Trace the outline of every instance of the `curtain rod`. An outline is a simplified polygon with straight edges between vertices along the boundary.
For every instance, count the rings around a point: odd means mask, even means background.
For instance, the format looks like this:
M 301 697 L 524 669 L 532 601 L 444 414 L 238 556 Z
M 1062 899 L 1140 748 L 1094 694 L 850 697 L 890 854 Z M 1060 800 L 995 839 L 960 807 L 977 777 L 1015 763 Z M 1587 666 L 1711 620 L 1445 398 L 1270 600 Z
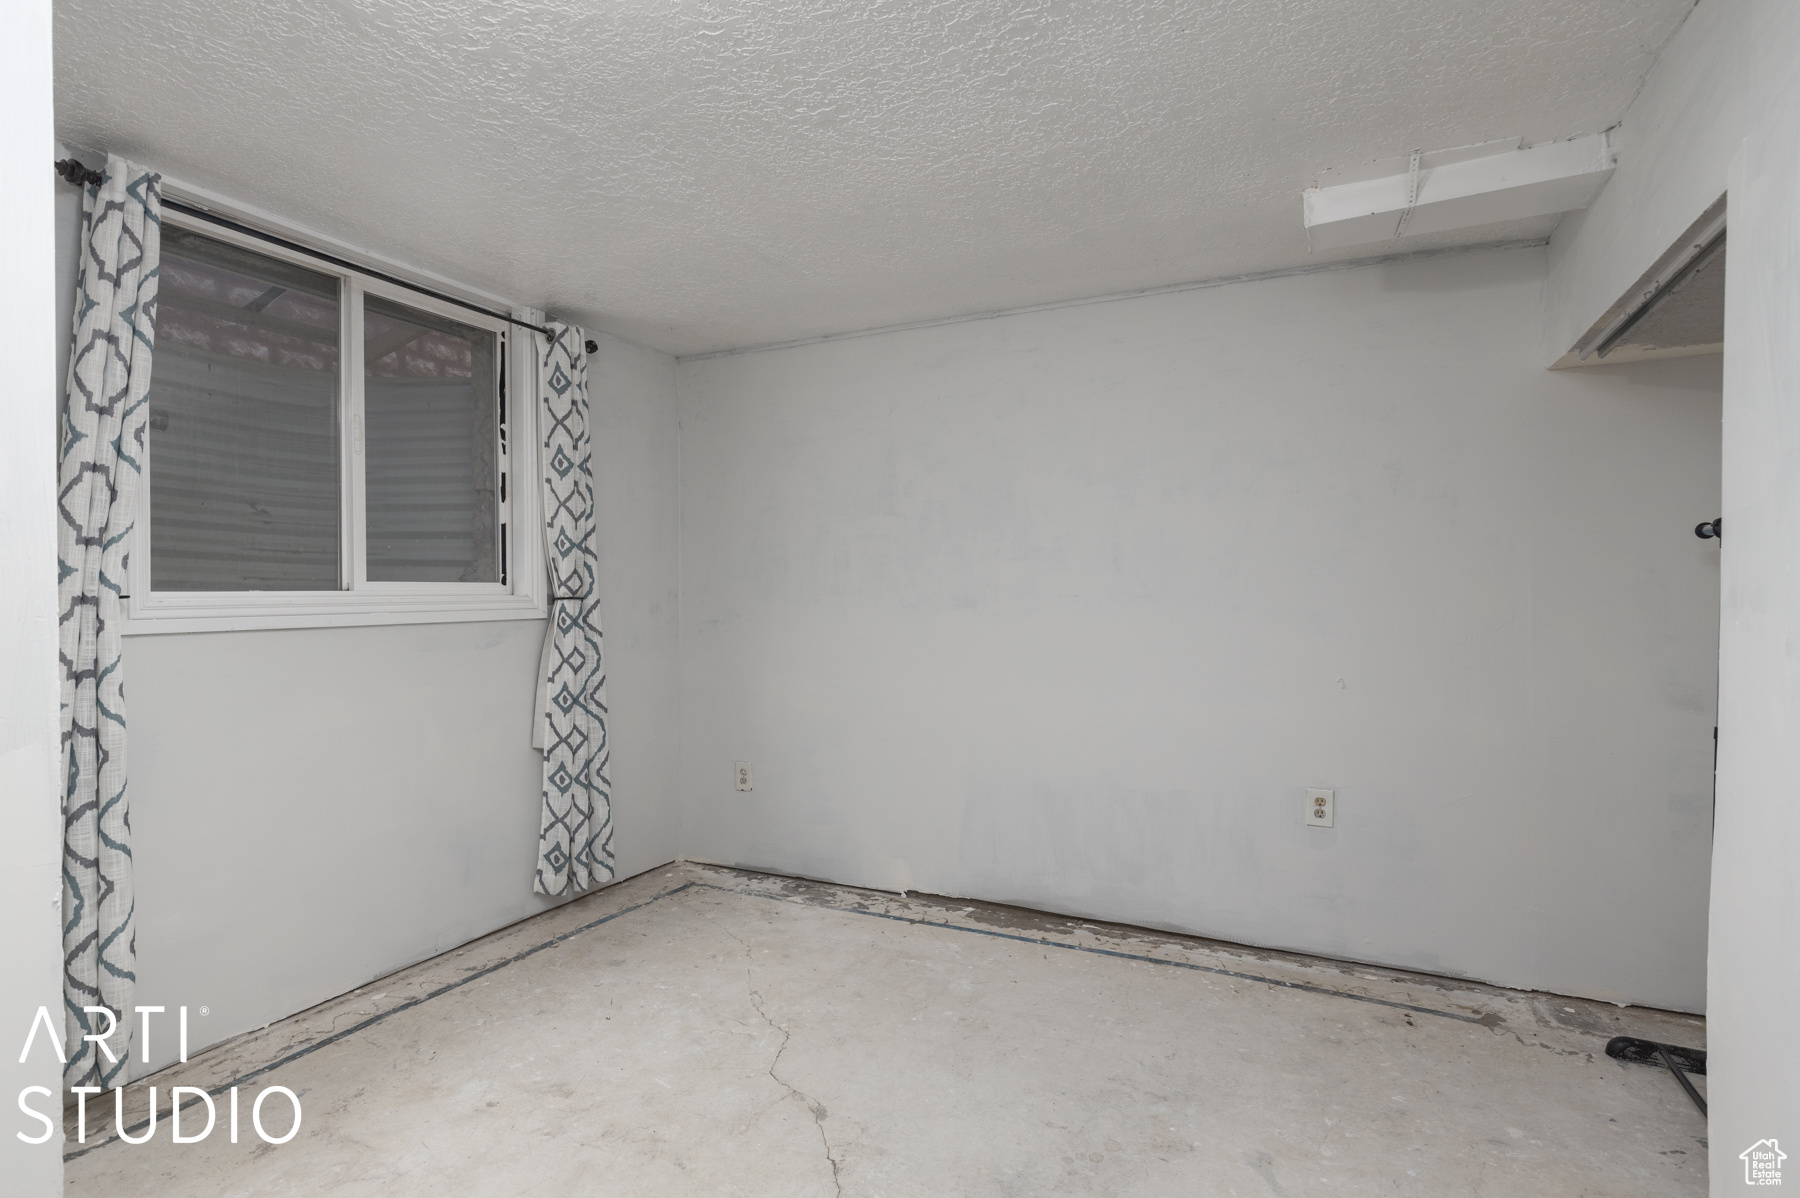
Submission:
M 539 332 L 554 341 L 551 330 L 443 293 L 314 248 L 255 228 L 173 199 L 163 198 L 164 206 L 246 235 L 410 290 L 479 313 Z M 54 163 L 57 173 L 67 181 L 77 185 L 99 185 L 105 176 L 87 167 L 73 157 Z M 597 351 L 597 344 L 589 339 L 584 346 L 590 354 Z

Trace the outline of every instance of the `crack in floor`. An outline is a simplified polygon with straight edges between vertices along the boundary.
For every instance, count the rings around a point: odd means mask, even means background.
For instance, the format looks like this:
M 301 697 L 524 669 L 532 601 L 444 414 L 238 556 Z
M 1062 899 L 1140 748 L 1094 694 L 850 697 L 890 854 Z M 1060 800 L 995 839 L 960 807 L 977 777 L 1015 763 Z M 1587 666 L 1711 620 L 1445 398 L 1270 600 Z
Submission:
M 827 1113 L 826 1108 L 808 1095 L 779 1076 L 776 1069 L 791 1039 L 791 1032 L 772 1018 L 764 1008 L 762 995 L 754 988 L 751 966 L 754 960 L 750 946 L 728 928 L 721 927 L 722 931 L 744 948 L 746 959 L 746 983 L 749 1000 L 756 1011 L 772 1029 L 781 1034 L 782 1040 L 767 1069 L 769 1077 L 783 1087 L 791 1096 L 800 1100 L 812 1116 L 820 1137 L 827 1161 L 831 1168 L 834 1187 L 838 1198 L 842 1198 L 843 1192 L 840 1173 L 840 1163 L 834 1154 L 824 1123 Z

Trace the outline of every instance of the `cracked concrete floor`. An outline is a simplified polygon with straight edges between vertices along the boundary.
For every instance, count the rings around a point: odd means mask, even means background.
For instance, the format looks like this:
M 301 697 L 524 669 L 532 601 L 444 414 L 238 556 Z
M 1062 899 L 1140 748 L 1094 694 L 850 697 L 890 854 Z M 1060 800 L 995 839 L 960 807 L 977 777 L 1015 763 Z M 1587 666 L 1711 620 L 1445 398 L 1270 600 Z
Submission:
M 83 1195 L 887 1195 L 1505 1195 L 1651 1198 L 1705 1192 L 1705 1123 L 1666 1073 L 1605 1058 L 1605 1039 L 1619 1033 L 1703 1046 L 1700 1019 L 1514 991 L 980 905 L 894 896 L 686 864 L 635 878 L 375 983 L 137 1083 L 127 1092 L 127 1122 L 143 1119 L 151 1084 L 164 1114 L 146 1145 L 117 1142 L 108 1102 L 78 1145 L 70 1118 L 66 1194 Z M 172 1145 L 166 1116 L 170 1085 L 223 1089 L 236 1082 L 247 1106 L 264 1085 L 285 1085 L 302 1096 L 304 1123 L 291 1143 L 267 1146 L 245 1128 L 234 1146 L 222 1125 L 200 1144 Z M 287 1126 L 279 1099 L 268 1109 L 271 1135 Z M 190 1134 L 204 1112 L 183 1112 Z

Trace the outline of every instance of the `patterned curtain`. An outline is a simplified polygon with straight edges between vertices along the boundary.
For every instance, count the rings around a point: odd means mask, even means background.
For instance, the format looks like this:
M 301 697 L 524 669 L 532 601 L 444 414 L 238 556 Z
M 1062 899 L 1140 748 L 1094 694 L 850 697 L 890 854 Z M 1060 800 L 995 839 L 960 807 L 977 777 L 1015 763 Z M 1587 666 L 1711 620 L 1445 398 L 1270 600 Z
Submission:
M 135 936 L 126 760 L 126 728 L 119 617 L 145 437 L 159 263 L 160 176 L 110 156 L 101 183 L 86 185 L 72 350 L 60 438 L 59 517 L 59 587 L 64 839 L 63 929 L 67 1085 L 123 1086 L 131 1040 L 129 1014 L 135 981 Z M 105 1014 L 109 1012 L 118 1030 L 109 1039 L 116 1061 L 98 1053 L 82 1036 L 108 1030 Z
M 541 463 L 546 552 L 551 590 L 550 620 L 543 651 L 534 746 L 543 749 L 542 815 L 535 891 L 554 896 L 608 882 L 614 877 L 603 643 L 595 573 L 593 488 L 586 356 L 582 329 L 551 323 L 553 336 L 541 363 L 540 388 L 544 431 Z

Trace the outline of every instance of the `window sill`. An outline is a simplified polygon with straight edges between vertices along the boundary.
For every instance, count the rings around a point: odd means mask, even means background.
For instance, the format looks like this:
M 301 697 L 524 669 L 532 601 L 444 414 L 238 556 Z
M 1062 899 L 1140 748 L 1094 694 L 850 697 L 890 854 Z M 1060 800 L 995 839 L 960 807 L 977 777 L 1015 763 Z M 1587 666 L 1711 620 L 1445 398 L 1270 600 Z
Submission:
M 319 592 L 306 594 L 270 593 L 156 595 L 147 603 L 128 597 L 124 602 L 123 636 L 170 634 L 544 619 L 548 612 L 536 596 L 499 594 L 478 596 L 452 595 Z

